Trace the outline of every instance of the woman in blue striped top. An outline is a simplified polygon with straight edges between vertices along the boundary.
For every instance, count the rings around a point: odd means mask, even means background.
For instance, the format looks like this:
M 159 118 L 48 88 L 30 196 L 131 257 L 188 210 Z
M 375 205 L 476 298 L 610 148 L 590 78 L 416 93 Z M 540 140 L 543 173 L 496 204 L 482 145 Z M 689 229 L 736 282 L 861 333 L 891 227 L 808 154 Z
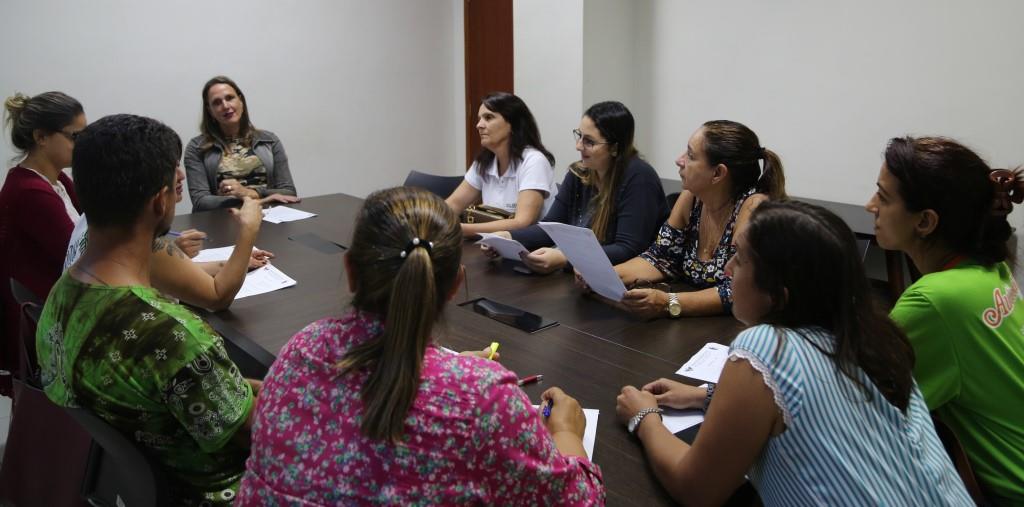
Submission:
M 627 385 L 618 398 L 617 412 L 641 440 L 659 480 L 678 501 L 687 504 L 721 504 L 748 476 L 766 505 L 970 505 L 971 501 L 936 435 L 929 413 L 911 373 L 915 356 L 904 334 L 872 303 L 852 232 L 837 216 L 819 207 L 797 202 L 784 203 L 766 202 L 756 210 L 747 229 L 737 239 L 737 251 L 726 267 L 732 281 L 735 317 L 752 326 L 735 338 L 702 427 L 692 447 L 675 438 L 654 416 L 660 405 L 678 408 L 698 408 L 711 398 L 707 390 L 660 378 L 639 390 Z

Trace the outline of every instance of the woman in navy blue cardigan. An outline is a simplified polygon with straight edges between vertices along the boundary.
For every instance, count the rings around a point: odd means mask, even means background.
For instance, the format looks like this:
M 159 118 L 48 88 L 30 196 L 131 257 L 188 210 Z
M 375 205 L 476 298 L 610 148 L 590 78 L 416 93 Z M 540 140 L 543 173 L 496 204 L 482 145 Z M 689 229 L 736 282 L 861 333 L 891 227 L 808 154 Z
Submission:
M 653 168 L 642 159 L 633 144 L 634 120 L 629 110 L 621 103 L 608 101 L 595 104 L 586 111 L 574 133 L 576 137 L 576 148 L 582 159 L 574 163 L 565 177 L 553 205 L 543 220 L 591 228 L 612 264 L 621 263 L 639 254 L 652 242 L 659 227 L 668 215 L 668 208 L 659 177 Z M 525 265 L 535 272 L 546 273 L 567 267 L 567 260 L 547 234 L 538 225 L 501 235 L 520 241 L 531 252 L 522 259 Z

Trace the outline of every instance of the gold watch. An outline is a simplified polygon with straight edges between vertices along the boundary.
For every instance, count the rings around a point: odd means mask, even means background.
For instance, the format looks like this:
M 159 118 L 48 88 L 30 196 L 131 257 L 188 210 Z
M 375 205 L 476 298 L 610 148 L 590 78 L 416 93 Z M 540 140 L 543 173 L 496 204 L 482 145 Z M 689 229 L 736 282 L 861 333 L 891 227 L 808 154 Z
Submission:
M 668 298 L 667 310 L 671 318 L 676 318 L 680 316 L 682 311 L 682 308 L 679 302 L 677 293 L 669 293 Z

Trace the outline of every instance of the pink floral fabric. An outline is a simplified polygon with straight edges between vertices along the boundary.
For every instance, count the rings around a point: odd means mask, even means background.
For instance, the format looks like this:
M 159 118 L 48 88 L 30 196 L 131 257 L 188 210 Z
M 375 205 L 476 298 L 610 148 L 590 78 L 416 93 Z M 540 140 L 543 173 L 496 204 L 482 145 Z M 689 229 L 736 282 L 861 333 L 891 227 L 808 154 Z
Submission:
M 363 408 L 359 393 L 368 373 L 358 372 L 339 376 L 336 365 L 349 349 L 381 334 L 381 322 L 372 314 L 352 310 L 340 318 L 316 321 L 295 335 L 281 352 L 270 371 L 257 400 L 257 415 L 252 432 L 252 448 L 236 505 L 324 505 L 381 504 L 404 505 L 580 505 L 603 504 L 605 495 L 600 468 L 586 459 L 560 455 L 525 393 L 516 385 L 516 376 L 495 362 L 448 353 L 432 345 L 426 349 L 418 395 L 407 417 L 403 442 L 396 444 L 366 438 L 359 430 Z

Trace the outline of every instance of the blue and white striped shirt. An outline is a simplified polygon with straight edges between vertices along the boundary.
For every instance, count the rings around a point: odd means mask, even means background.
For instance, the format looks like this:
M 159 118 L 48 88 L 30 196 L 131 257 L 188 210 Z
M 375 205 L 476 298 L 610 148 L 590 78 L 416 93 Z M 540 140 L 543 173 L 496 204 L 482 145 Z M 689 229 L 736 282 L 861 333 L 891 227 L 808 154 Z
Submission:
M 918 386 L 914 385 L 907 414 L 890 404 L 861 369 L 856 373 L 872 394 L 870 402 L 855 383 L 839 371 L 833 361 L 812 344 L 831 353 L 834 349 L 833 335 L 819 328 L 795 330 L 760 325 L 742 332 L 730 346 L 730 360 L 745 359 L 763 375 L 784 418 L 786 429 L 779 435 L 771 438 L 748 474 L 766 505 L 973 505 L 936 433 Z

